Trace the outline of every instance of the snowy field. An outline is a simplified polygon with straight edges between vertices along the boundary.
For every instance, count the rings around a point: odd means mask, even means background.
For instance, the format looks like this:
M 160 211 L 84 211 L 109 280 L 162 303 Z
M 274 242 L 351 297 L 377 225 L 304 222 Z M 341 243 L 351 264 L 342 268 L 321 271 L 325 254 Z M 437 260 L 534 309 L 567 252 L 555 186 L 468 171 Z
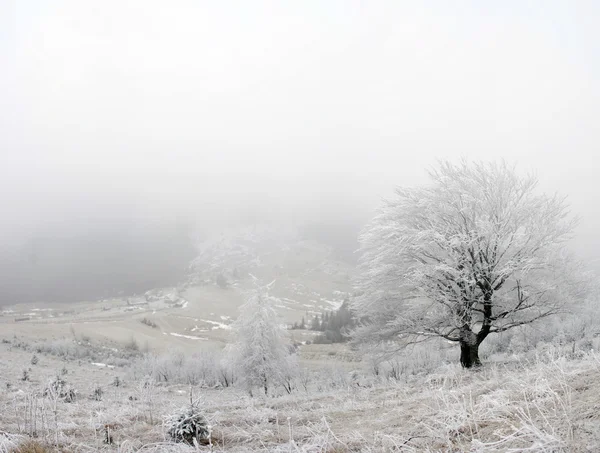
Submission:
M 457 363 L 437 363 L 439 356 L 392 373 L 390 369 L 376 369 L 358 361 L 347 361 L 352 356 L 344 347 L 317 345 L 303 347 L 299 355 L 313 359 L 294 380 L 292 394 L 278 389 L 268 397 L 259 395 L 252 398 L 240 389 L 225 386 L 218 375 L 218 363 L 210 353 L 150 358 L 133 355 L 120 366 L 110 367 L 102 363 L 28 351 L 14 339 L 4 338 L 0 346 L 0 453 L 11 451 L 31 437 L 49 447 L 58 445 L 62 451 L 156 451 L 194 451 L 195 447 L 168 442 L 164 423 L 167 417 L 196 399 L 211 428 L 211 445 L 199 446 L 200 451 L 356 452 L 361 451 L 463 451 L 486 452 L 521 451 L 544 452 L 553 451 L 600 451 L 600 357 L 594 352 L 572 354 L 568 349 L 553 348 L 517 359 L 490 362 L 478 371 L 463 370 Z M 72 389 L 76 395 L 71 402 L 47 390 L 60 377 L 65 395 Z M 161 366 L 168 368 L 167 381 L 160 379 Z M 23 381 L 24 369 L 29 376 Z

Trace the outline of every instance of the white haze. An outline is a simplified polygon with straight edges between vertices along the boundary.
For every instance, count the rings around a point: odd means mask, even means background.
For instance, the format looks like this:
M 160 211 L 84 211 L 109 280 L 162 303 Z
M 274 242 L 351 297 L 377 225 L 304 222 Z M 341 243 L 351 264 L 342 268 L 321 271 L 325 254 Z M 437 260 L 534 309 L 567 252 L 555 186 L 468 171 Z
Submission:
M 83 2 L 75 0 L 37 1 L 8 0 L 0 3 L 0 242 L 3 250 L 15 250 L 37 238 L 116 235 L 143 235 L 167 242 L 195 230 L 218 231 L 225 226 L 261 221 L 358 227 L 393 186 L 423 184 L 426 168 L 440 158 L 505 159 L 539 175 L 542 189 L 568 195 L 575 214 L 582 218 L 574 247 L 589 261 L 600 257 L 595 234 L 600 228 L 598 178 L 600 98 L 600 34 L 595 20 L 600 14 L 600 5 L 592 1 L 564 2 L 413 2 L 317 1 L 287 2 L 119 1 Z

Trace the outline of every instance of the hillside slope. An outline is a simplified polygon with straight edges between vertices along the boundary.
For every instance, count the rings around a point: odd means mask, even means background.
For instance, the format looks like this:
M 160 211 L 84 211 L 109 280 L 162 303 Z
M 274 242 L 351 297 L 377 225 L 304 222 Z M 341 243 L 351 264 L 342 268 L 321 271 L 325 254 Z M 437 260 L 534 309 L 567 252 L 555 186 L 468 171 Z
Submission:
M 99 342 L 104 341 L 122 343 L 134 341 L 140 346 L 162 351 L 172 347 L 190 349 L 222 347 L 227 341 L 231 323 L 235 318 L 248 290 L 271 282 L 270 293 L 279 299 L 276 307 L 284 323 L 291 323 L 337 307 L 349 296 L 353 266 L 336 259 L 331 248 L 313 241 L 301 239 L 292 231 L 263 227 L 255 227 L 226 232 L 198 245 L 199 254 L 191 264 L 188 279 L 175 287 L 153 289 L 139 295 L 68 304 L 23 304 L 6 307 L 0 312 L 0 328 L 5 335 L 52 339 L 71 337 L 71 331 Z

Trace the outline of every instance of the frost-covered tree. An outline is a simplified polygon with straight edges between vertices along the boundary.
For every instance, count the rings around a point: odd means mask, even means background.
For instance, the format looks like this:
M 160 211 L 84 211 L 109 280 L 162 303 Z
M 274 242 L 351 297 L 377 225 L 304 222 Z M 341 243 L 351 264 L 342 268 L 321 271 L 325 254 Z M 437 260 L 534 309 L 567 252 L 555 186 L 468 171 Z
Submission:
M 461 365 L 467 368 L 480 365 L 478 348 L 488 335 L 532 322 L 559 312 L 577 291 L 565 250 L 565 243 L 571 235 L 575 222 L 570 218 L 564 198 L 536 193 L 537 179 L 533 176 L 521 176 L 507 163 L 469 163 L 464 161 L 459 164 L 443 162 L 429 173 L 431 184 L 417 188 L 397 188 L 395 197 L 386 201 L 360 236 L 362 254 L 357 295 L 351 306 L 364 322 L 355 332 L 355 341 L 404 345 L 438 337 L 461 344 Z
M 253 291 L 240 309 L 240 314 L 234 325 L 236 340 L 231 351 L 231 360 L 237 376 L 242 385 L 252 394 L 253 389 L 260 388 L 267 394 L 274 386 L 283 385 L 290 391 L 290 378 L 293 374 L 295 369 L 295 362 L 292 356 L 286 329 L 280 320 L 274 308 L 275 298 L 268 295 L 267 288 L 260 288 Z

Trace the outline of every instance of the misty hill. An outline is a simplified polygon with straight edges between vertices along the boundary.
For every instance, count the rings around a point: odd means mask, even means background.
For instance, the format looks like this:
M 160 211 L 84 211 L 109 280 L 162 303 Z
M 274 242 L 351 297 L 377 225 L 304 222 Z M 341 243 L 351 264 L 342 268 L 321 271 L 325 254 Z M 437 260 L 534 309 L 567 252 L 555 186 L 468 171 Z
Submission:
M 305 234 L 292 228 L 272 227 L 263 224 L 250 227 L 230 230 L 203 242 L 198 245 L 198 255 L 190 265 L 191 273 L 185 287 L 214 285 L 223 289 L 236 288 L 242 290 L 252 288 L 256 282 L 266 283 L 273 282 L 271 289 L 272 295 L 279 297 L 282 303 L 282 309 L 296 313 L 290 319 L 299 319 L 304 312 L 318 313 L 323 310 L 337 309 L 343 301 L 346 293 L 350 290 L 350 282 L 354 269 L 354 265 L 338 258 L 341 254 L 337 248 L 306 238 Z
M 312 223 L 299 229 L 260 226 L 223 230 L 199 240 L 193 238 L 188 227 L 154 227 L 150 225 L 115 225 L 109 229 L 81 230 L 58 233 L 47 232 L 10 246 L 5 245 L 0 256 L 0 306 L 18 303 L 53 302 L 73 302 L 139 294 L 152 289 L 177 285 L 189 279 L 190 261 L 194 263 L 194 278 L 215 279 L 218 275 L 232 281 L 243 273 L 254 272 L 263 279 L 275 278 L 281 270 L 282 262 L 286 262 L 289 269 L 301 269 L 309 262 L 327 257 L 348 263 L 354 260 L 358 223 L 339 224 L 325 223 Z M 284 253 L 290 246 L 301 241 L 313 244 L 311 252 L 306 245 L 304 252 Z M 267 268 L 260 263 L 260 259 L 267 259 Z

